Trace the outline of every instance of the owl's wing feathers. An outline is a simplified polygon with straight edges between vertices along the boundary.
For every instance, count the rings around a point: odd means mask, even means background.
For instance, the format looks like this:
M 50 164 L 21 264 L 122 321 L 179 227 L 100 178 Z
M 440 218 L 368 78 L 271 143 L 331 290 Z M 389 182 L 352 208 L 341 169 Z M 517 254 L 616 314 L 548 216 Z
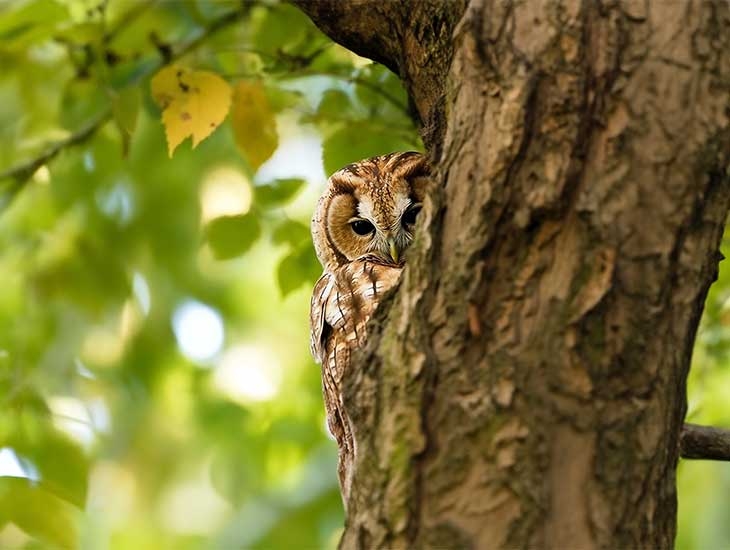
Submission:
M 313 356 L 317 363 L 323 363 L 326 355 L 326 341 L 332 328 L 328 326 L 325 321 L 325 309 L 327 305 L 328 297 L 332 292 L 335 281 L 334 275 L 330 273 L 324 273 L 316 283 L 313 292 L 310 305 L 310 349 Z
M 310 347 L 315 360 L 321 364 L 325 361 L 327 354 L 327 340 L 333 332 L 344 338 L 350 348 L 358 347 L 365 342 L 365 325 L 377 306 L 381 295 L 395 286 L 402 270 L 402 266 L 386 262 L 375 256 L 366 256 L 362 258 L 341 266 L 332 272 L 324 274 L 317 282 L 312 295 L 310 315 L 311 333 Z
M 316 361 L 322 364 L 322 378 L 328 425 L 340 448 L 339 474 L 343 490 L 349 487 L 348 474 L 354 451 L 354 443 L 342 400 L 341 383 L 349 366 L 351 352 L 366 342 L 366 323 L 377 307 L 381 296 L 396 285 L 403 267 L 385 262 L 377 258 L 366 256 L 325 273 L 317 282 L 312 296 L 310 317 L 311 331 L 311 350 Z

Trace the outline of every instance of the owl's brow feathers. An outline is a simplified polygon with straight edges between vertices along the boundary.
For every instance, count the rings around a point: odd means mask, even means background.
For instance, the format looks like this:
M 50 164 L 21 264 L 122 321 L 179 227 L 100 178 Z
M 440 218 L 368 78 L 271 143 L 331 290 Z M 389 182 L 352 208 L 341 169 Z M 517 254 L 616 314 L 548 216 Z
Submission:
M 428 165 L 422 153 L 412 152 L 398 152 L 369 159 L 365 162 L 360 162 L 347 165 L 332 175 L 330 181 L 332 195 L 352 193 L 357 190 L 356 180 L 373 190 L 383 189 L 381 179 L 384 175 L 390 180 L 406 179 L 428 175 Z
M 382 201 L 391 196 L 390 187 L 384 180 L 395 181 L 420 177 L 428 175 L 428 163 L 423 155 L 412 151 L 401 153 L 392 153 L 369 159 L 365 162 L 361 161 L 353 164 L 349 164 L 332 175 L 329 180 L 330 190 L 330 196 L 353 194 L 357 198 L 359 189 L 367 189 L 372 196 L 378 196 Z

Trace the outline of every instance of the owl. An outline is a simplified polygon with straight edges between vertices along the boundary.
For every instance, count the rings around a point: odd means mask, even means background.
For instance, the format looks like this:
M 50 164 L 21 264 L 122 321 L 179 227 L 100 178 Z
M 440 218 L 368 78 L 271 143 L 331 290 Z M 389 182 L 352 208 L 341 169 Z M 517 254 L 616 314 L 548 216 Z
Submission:
M 347 166 L 331 175 L 312 219 L 311 230 L 316 252 L 325 271 L 314 287 L 310 309 L 311 350 L 315 360 L 321 364 L 322 383 L 328 426 L 339 447 L 338 475 L 345 504 L 350 490 L 352 465 L 356 453 L 355 441 L 342 397 L 342 382 L 349 374 L 351 352 L 364 345 L 367 335 L 367 322 L 377 307 L 382 295 L 397 285 L 404 263 L 404 254 L 413 239 L 415 225 L 427 187 L 429 168 L 425 155 L 413 152 L 401 152 L 367 159 Z

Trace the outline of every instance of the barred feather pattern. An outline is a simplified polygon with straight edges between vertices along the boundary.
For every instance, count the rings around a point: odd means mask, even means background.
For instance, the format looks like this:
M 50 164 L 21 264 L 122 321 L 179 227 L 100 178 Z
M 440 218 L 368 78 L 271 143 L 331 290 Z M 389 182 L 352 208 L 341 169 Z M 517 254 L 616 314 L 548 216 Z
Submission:
M 350 367 L 350 356 L 353 350 L 364 345 L 367 337 L 366 325 L 384 294 L 396 286 L 403 266 L 385 262 L 379 257 L 366 257 L 343 265 L 331 272 L 325 273 L 315 285 L 311 303 L 311 339 L 312 354 L 322 366 L 323 390 L 329 430 L 336 439 L 339 449 L 339 459 L 338 472 L 343 496 L 346 500 L 351 484 L 352 463 L 355 455 L 355 441 L 343 402 L 342 381 L 347 375 L 346 369 Z

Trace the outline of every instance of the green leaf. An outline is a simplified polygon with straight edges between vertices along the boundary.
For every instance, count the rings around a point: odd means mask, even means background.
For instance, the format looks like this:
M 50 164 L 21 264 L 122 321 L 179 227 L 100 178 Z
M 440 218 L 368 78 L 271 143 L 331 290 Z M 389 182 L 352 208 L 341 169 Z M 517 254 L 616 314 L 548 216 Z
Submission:
M 272 236 L 272 240 L 274 244 L 283 244 L 287 243 L 293 246 L 297 246 L 311 238 L 310 237 L 310 231 L 309 227 L 298 221 L 292 220 L 285 220 L 274 229 Z
M 358 57 L 343 47 L 337 44 L 333 44 L 323 51 L 314 59 L 309 68 L 312 72 L 339 75 L 345 77 L 351 75 L 354 68 L 354 61 Z
M 273 5 L 263 10 L 259 10 L 253 14 L 252 21 L 253 32 L 252 41 L 258 50 L 272 54 L 279 54 L 279 52 L 300 52 L 307 36 L 307 31 L 312 28 L 312 24 L 303 12 L 293 6 L 285 4 Z
M 49 39 L 53 36 L 60 23 L 65 22 L 69 16 L 68 8 L 53 0 L 35 0 L 23 3 L 21 7 L 0 13 L 0 50 L 8 47 L 15 48 L 21 48 L 31 44 Z
M 140 107 L 140 90 L 136 87 L 129 87 L 123 89 L 113 97 L 112 103 L 113 115 L 119 127 L 131 135 L 136 130 L 137 119 Z
M 306 284 L 313 284 L 321 274 L 322 269 L 318 261 L 312 243 L 308 242 L 295 249 L 289 254 L 282 259 L 277 268 L 277 282 L 283 296 L 286 296 L 303 285 Z
M 80 513 L 75 507 L 45 489 L 42 483 L 36 484 L 24 478 L 0 477 L 0 518 L 6 519 L 13 522 L 27 533 L 56 548 L 75 548 L 77 544 L 77 529 Z
M 271 86 L 267 86 L 266 91 L 266 95 L 272 110 L 275 112 L 280 112 L 286 109 L 289 109 L 301 103 L 303 98 L 303 94 L 300 91 Z
M 249 495 L 261 490 L 261 486 L 265 484 L 260 472 L 264 467 L 261 457 L 261 450 L 254 447 L 255 442 L 247 440 L 246 449 L 239 445 L 235 446 L 228 445 L 229 448 L 222 446 L 213 455 L 210 466 L 210 481 L 217 492 L 233 503 L 243 503 Z M 229 438 L 231 430 L 231 425 L 227 423 L 226 430 Z
M 70 303 L 92 315 L 102 315 L 106 307 L 126 297 L 129 292 L 129 283 L 122 259 L 108 253 L 98 236 L 91 233 L 78 235 L 69 222 L 68 229 L 54 239 L 48 238 L 40 248 L 35 258 L 37 262 L 33 271 L 28 277 L 28 281 L 36 292 L 45 299 L 57 299 Z
M 332 89 L 326 91 L 323 95 L 321 100 L 317 108 L 317 116 L 320 118 L 327 118 L 336 120 L 340 120 L 345 113 L 352 109 L 352 104 L 348 95 L 340 90 Z
M 112 97 L 112 111 L 115 122 L 120 132 L 123 143 L 123 154 L 126 156 L 132 136 L 136 128 L 141 100 L 139 88 L 135 87 L 129 87 L 123 89 Z
M 109 105 L 109 98 L 96 80 L 91 78 L 76 78 L 68 83 L 61 98 L 60 122 L 66 129 L 75 130 L 91 121 L 103 111 Z
M 120 90 L 130 86 L 137 86 L 140 80 L 144 78 L 156 69 L 157 65 L 155 59 L 143 59 L 135 63 L 119 63 L 109 72 L 107 84 L 116 90 Z
M 391 71 L 381 64 L 374 63 L 364 67 L 357 72 L 356 77 L 361 81 L 355 84 L 355 95 L 365 106 L 378 108 L 387 105 L 382 94 L 384 93 L 391 97 L 400 101 L 403 105 L 407 105 L 407 96 L 400 79 Z M 367 81 L 370 85 L 361 83 Z
M 30 461 L 33 465 L 44 485 L 44 490 L 78 507 L 83 507 L 87 496 L 89 462 L 80 446 L 57 429 L 53 424 L 51 414 L 41 396 L 31 388 L 21 392 L 16 391 L 9 408 L 0 411 L 4 421 L 0 433 L 0 447 L 7 446 L 13 449 L 19 457 Z
M 62 39 L 76 45 L 85 45 L 95 43 L 100 43 L 104 36 L 104 29 L 101 22 L 91 22 L 87 21 L 81 23 L 75 24 L 62 29 L 54 35 L 54 39 Z
M 289 178 L 285 179 L 278 179 L 268 184 L 256 186 L 254 190 L 256 203 L 264 207 L 271 207 L 280 206 L 289 202 L 299 193 L 306 183 L 305 180 L 298 178 Z
M 206 228 L 206 239 L 212 250 L 215 258 L 220 260 L 233 258 L 247 252 L 258 238 L 261 232 L 259 222 L 255 215 L 249 213 L 245 215 L 219 217 L 210 222 Z
M 331 174 L 348 164 L 370 157 L 385 154 L 396 151 L 413 150 L 413 144 L 408 140 L 394 132 L 390 132 L 366 122 L 359 122 L 346 125 L 329 136 L 323 143 L 323 162 L 326 174 Z

